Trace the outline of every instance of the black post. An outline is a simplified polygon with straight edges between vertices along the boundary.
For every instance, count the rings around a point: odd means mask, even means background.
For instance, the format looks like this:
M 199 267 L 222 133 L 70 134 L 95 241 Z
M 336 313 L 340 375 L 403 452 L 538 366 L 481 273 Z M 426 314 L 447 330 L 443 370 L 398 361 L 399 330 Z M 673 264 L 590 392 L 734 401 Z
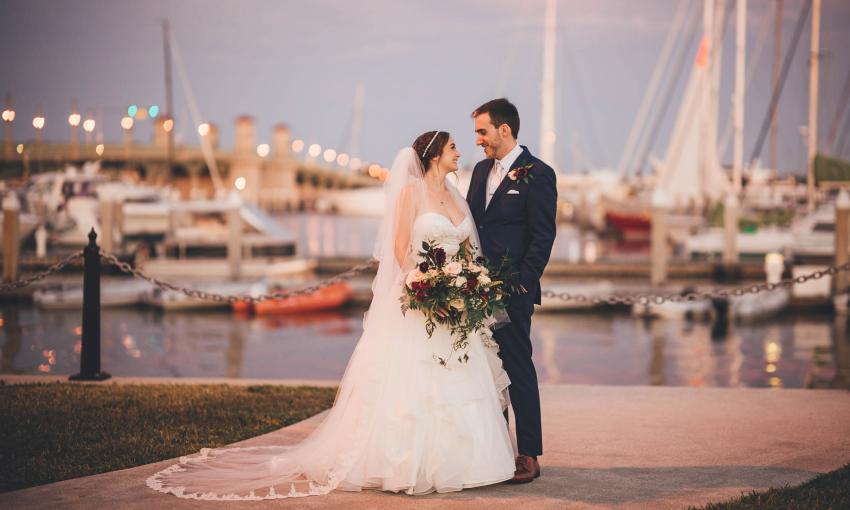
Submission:
M 100 280 L 101 268 L 99 248 L 96 242 L 97 235 L 93 228 L 88 235 L 89 243 L 84 250 L 84 272 L 82 318 L 82 337 L 81 366 L 80 373 L 71 376 L 69 380 L 92 381 L 106 380 L 112 376 L 105 372 L 101 372 L 100 361 Z

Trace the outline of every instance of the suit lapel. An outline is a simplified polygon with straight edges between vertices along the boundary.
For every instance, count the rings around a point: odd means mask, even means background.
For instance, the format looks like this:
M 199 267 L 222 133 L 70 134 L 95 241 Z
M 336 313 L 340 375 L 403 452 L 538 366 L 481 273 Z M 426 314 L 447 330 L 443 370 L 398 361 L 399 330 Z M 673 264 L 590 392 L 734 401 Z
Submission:
M 511 166 L 500 183 L 491 199 L 489 206 L 487 206 L 485 212 L 488 213 L 493 210 L 494 202 L 500 198 L 505 192 L 511 181 L 509 175 L 510 171 L 521 166 L 528 164 L 528 160 L 530 159 L 530 153 L 525 146 L 521 146 L 523 150 Z M 486 193 L 486 186 L 485 188 L 485 195 Z
M 471 189 L 470 202 L 470 206 L 475 216 L 482 217 L 486 208 L 486 177 L 493 163 L 489 158 L 486 165 L 477 165 L 478 171 L 473 173 L 470 185 Z

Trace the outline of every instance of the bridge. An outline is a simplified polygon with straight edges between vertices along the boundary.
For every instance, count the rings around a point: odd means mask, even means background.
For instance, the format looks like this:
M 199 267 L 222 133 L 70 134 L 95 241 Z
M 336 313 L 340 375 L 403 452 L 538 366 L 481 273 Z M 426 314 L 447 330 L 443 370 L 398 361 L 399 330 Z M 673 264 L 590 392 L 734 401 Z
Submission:
M 234 147 L 230 150 L 219 147 L 217 126 L 209 124 L 200 146 L 177 145 L 170 152 L 168 133 L 173 126 L 166 117 L 155 119 L 152 141 L 147 144 L 136 143 L 132 138 L 132 129 L 125 129 L 123 143 L 93 144 L 88 136 L 87 143 L 80 143 L 73 135 L 69 143 L 50 143 L 39 140 L 17 143 L 12 140 L 8 130 L 0 160 L 0 179 L 13 182 L 22 180 L 33 174 L 64 169 L 69 164 L 78 166 L 87 161 L 99 161 L 103 171 L 116 175 L 129 175 L 151 185 L 169 185 L 178 190 L 183 198 L 208 198 L 214 196 L 217 180 L 224 189 L 235 189 L 247 201 L 269 210 L 311 209 L 322 196 L 333 190 L 373 186 L 380 182 L 363 171 L 325 165 L 316 160 L 298 160 L 291 152 L 290 128 L 281 124 L 274 127 L 271 145 L 257 150 L 254 119 L 248 115 L 236 118 Z M 211 170 L 209 162 L 214 162 L 216 172 Z

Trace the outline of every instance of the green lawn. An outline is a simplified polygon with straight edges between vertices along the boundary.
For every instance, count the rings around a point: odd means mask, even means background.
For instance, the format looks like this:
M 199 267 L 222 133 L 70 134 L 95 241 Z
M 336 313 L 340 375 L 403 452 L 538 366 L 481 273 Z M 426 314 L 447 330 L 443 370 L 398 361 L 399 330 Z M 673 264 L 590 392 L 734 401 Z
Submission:
M 822 474 L 799 486 L 792 487 L 774 488 L 764 492 L 753 492 L 738 499 L 727 502 L 710 504 L 699 510 L 837 510 L 850 508 L 850 462 L 840 469 L 827 473 Z
M 67 383 L 0 385 L 0 493 L 57 481 L 140 465 L 196 452 L 203 447 L 217 447 L 272 431 L 307 418 L 331 406 L 335 395 L 335 388 L 260 386 L 245 387 L 220 385 L 80 385 Z

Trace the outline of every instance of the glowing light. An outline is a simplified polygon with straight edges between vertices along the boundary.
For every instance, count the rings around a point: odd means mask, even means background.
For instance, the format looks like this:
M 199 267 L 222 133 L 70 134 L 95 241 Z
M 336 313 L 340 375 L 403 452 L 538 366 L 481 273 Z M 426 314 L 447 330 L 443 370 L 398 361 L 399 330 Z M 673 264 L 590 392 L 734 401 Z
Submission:
M 89 133 L 93 132 L 96 126 L 96 123 L 94 119 L 86 119 L 83 123 L 83 130 Z
M 96 152 L 98 156 L 102 156 L 104 152 L 105 149 L 104 144 L 97 144 L 95 148 L 95 152 Z
M 43 129 L 43 128 L 45 124 L 45 119 L 44 117 L 39 115 L 39 116 L 34 117 L 32 123 L 33 127 L 38 130 Z
M 147 109 L 143 107 L 138 109 L 138 112 L 135 117 L 136 118 L 140 120 L 143 120 L 148 118 L 148 111 Z
M 133 128 L 134 124 L 134 120 L 132 117 L 126 116 L 121 119 L 121 127 L 125 130 L 129 130 Z
M 270 153 L 270 148 L 269 144 L 267 144 L 263 143 L 258 145 L 256 151 L 257 149 L 257 154 L 261 157 L 265 157 L 269 155 Z
M 336 151 L 333 149 L 326 149 L 324 152 L 323 157 L 325 161 L 329 163 L 335 160 L 337 155 Z
M 203 137 L 208 135 L 210 130 L 210 126 L 209 124 L 205 122 L 200 124 L 197 129 L 199 135 Z
M 171 119 L 166 119 L 163 123 L 163 128 L 165 132 L 171 132 L 174 127 L 174 121 Z
M 15 116 L 15 111 L 7 108 L 2 111 L 2 120 L 8 123 L 10 123 L 14 120 Z
M 137 115 L 138 111 L 138 107 L 136 104 L 132 104 L 128 107 L 127 112 L 128 116 L 133 117 Z
M 16 151 L 18 155 L 23 154 L 25 147 L 23 144 L 18 144 L 16 147 Z
M 240 176 L 236 178 L 234 182 L 234 186 L 237 190 L 241 191 L 244 190 L 247 185 L 247 181 L 245 177 Z
M 337 157 L 336 161 L 339 166 L 343 166 L 343 167 L 347 165 L 349 161 L 349 157 L 347 153 L 342 153 L 337 156 Z
M 311 144 L 308 150 L 308 154 L 312 157 L 317 157 L 321 152 L 321 146 L 318 144 Z
M 370 176 L 374 178 L 378 178 L 380 169 L 379 165 L 373 163 L 373 164 L 369 165 L 368 170 L 369 177 Z
M 71 113 L 68 118 L 68 122 L 70 126 L 75 127 L 79 126 L 81 122 L 81 115 L 78 113 Z
M 770 373 L 775 373 L 777 369 L 777 367 L 775 363 L 767 363 L 765 368 L 765 372 Z
M 304 141 L 300 139 L 297 139 L 292 142 L 291 147 L 294 152 L 299 153 L 304 150 L 305 145 Z
M 350 160 L 349 167 L 352 168 L 350 169 L 355 171 L 360 169 L 362 165 L 362 163 L 360 159 L 355 157 Z
M 148 109 L 148 114 L 152 119 L 157 117 L 159 114 L 159 106 L 157 105 L 151 105 Z

